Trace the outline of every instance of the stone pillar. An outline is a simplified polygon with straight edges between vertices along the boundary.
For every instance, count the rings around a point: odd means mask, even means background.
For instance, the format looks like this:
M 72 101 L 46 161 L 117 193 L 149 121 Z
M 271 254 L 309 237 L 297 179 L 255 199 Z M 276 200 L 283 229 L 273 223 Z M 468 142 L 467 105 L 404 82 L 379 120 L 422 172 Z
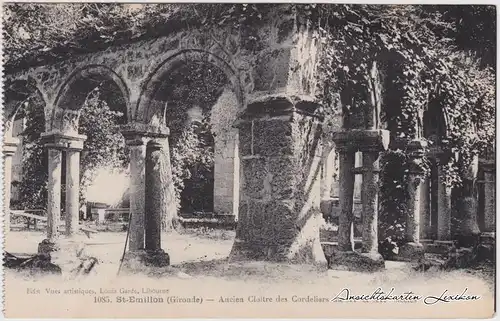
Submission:
M 389 141 L 389 132 L 385 130 L 351 130 L 334 133 L 334 140 L 338 148 L 340 164 L 339 175 L 340 191 L 339 195 L 341 210 L 339 226 L 339 240 L 338 251 L 334 251 L 329 263 L 331 268 L 340 267 L 355 271 L 375 271 L 385 268 L 384 258 L 378 253 L 378 195 L 379 163 L 379 152 L 387 149 Z M 361 150 L 363 157 L 362 198 L 363 238 L 362 253 L 354 252 L 353 231 L 353 206 L 355 151 L 357 147 Z
M 68 149 L 66 152 L 66 209 L 65 214 L 66 232 L 67 236 L 72 236 L 79 230 L 79 211 L 80 205 L 79 205 L 80 159 L 80 149 Z
M 322 166 L 321 189 L 321 202 L 320 207 L 323 214 L 323 217 L 327 217 L 331 218 L 333 214 L 332 211 L 333 211 L 334 201 L 332 197 L 333 179 L 335 167 L 335 157 L 336 151 L 332 142 L 324 142 L 323 145 Z
M 239 175 L 237 162 L 238 160 L 238 152 L 237 148 L 238 144 L 238 134 L 237 129 L 230 129 L 232 130 L 221 137 L 217 136 L 215 138 L 214 161 L 214 212 L 220 214 L 234 214 L 234 208 L 237 208 L 235 190 L 235 177 Z
M 334 146 L 331 146 L 331 144 L 326 143 L 324 144 L 323 157 L 322 155 L 323 160 L 322 173 L 321 192 L 321 196 L 322 200 L 331 199 L 331 194 L 333 182 L 335 155 L 336 152 Z
M 431 219 L 430 196 L 430 189 L 429 178 L 424 178 L 420 186 L 421 190 L 420 197 L 420 211 L 421 215 L 420 224 L 420 239 L 426 239 L 430 238 L 431 230 Z
M 363 221 L 362 238 L 363 239 L 362 252 L 380 256 L 378 252 L 378 205 L 379 161 L 379 151 L 375 150 L 363 150 L 363 157 L 362 196 Z
M 267 99 L 259 100 L 249 104 L 245 113 L 236 125 L 239 126 L 241 170 L 239 218 L 236 236 L 230 255 L 230 260 L 260 260 L 304 264 L 317 264 L 326 268 L 326 262 L 319 238 L 319 230 L 321 222 L 320 204 L 321 146 L 321 132 L 320 121 L 307 112 L 316 108 L 315 103 L 302 101 L 292 101 L 287 97 L 276 97 L 271 100 Z
M 354 150 L 344 145 L 345 146 L 338 145 L 339 161 L 339 195 L 340 211 L 338 233 L 338 246 L 341 251 L 354 251 L 354 221 L 353 204 L 354 184 L 355 176 L 353 172 L 355 161 L 355 154 Z
M 48 180 L 47 189 L 48 193 L 47 202 L 47 239 L 53 243 L 58 237 L 58 229 L 61 213 L 60 204 L 61 206 L 61 185 L 62 163 L 62 153 L 61 149 L 50 147 L 48 147 Z
M 411 160 L 410 166 L 408 190 L 409 198 L 407 203 L 406 226 L 405 234 L 406 242 L 400 249 L 399 255 L 401 259 L 410 260 L 417 260 L 423 258 L 424 252 L 423 246 L 420 242 L 421 198 L 421 187 L 425 174 L 420 167 L 423 161 L 424 153 L 424 149 L 427 145 L 425 141 L 413 140 L 408 145 L 407 150 L 409 151 Z
M 164 266 L 169 264 L 169 259 L 165 252 L 161 249 L 161 235 L 162 219 L 166 218 L 166 212 L 169 205 L 174 201 L 169 193 L 169 183 L 167 179 L 172 179 L 168 172 L 171 168 L 166 168 L 164 161 L 162 158 L 162 149 L 164 145 L 168 150 L 168 142 L 167 138 L 158 138 L 147 143 L 146 154 L 146 172 L 145 193 L 146 197 L 145 202 L 145 249 L 149 260 L 157 266 Z
M 495 172 L 495 163 L 490 161 L 491 162 L 485 162 L 481 165 L 483 165 L 484 175 L 484 226 L 485 232 L 494 232 L 496 225 L 496 195 Z
M 154 127 L 149 125 L 138 123 L 130 123 L 122 126 L 121 130 L 130 151 L 130 187 L 129 191 L 131 219 L 129 223 L 129 238 L 128 251 L 124 257 L 125 266 L 132 268 L 137 265 L 129 263 L 136 260 L 145 265 L 164 266 L 169 264 L 169 257 L 161 248 L 161 235 L 162 217 L 167 209 L 169 204 L 173 204 L 169 190 L 168 180 L 169 176 L 164 167 L 171 164 L 163 159 L 163 152 L 168 151 L 168 143 L 166 139 L 169 133 L 168 128 L 161 126 Z
M 130 191 L 129 189 L 131 219 L 129 223 L 129 251 L 133 252 L 143 250 L 145 245 L 145 200 L 146 194 L 145 187 L 145 172 L 146 166 L 145 162 L 146 154 L 146 139 L 142 137 L 137 137 L 137 139 L 131 140 L 127 140 L 127 144 L 130 152 Z
M 78 227 L 74 223 L 74 218 L 78 224 L 78 212 L 79 206 L 78 202 L 79 190 L 79 152 L 83 147 L 83 143 L 86 139 L 86 135 L 79 135 L 75 133 L 48 132 L 41 135 L 41 139 L 48 151 L 48 182 L 47 215 L 48 219 L 47 228 L 47 234 L 48 244 L 54 243 L 58 236 L 58 229 L 61 213 L 61 200 L 62 150 L 68 150 L 67 175 L 67 185 L 69 185 L 69 193 L 67 190 L 66 207 L 66 230 L 69 234 L 75 231 Z M 39 245 L 39 251 L 44 252 L 45 250 L 40 247 L 44 242 Z M 71 151 L 75 151 L 78 155 L 71 154 Z
M 471 164 L 465 169 L 463 174 L 461 207 L 463 219 L 458 232 L 457 238 L 461 246 L 475 246 L 479 240 L 480 231 L 477 220 L 477 205 L 475 189 L 479 162 L 477 154 L 472 160 Z
M 4 227 L 5 235 L 7 235 L 10 230 L 10 211 L 11 191 L 12 169 L 12 158 L 16 151 L 19 143 L 19 139 L 11 137 L 5 137 L 4 140 L 3 150 L 4 162 Z
M 443 166 L 443 160 L 438 160 L 438 192 L 437 209 L 438 207 L 437 216 L 437 236 L 438 240 L 449 241 L 451 238 L 451 187 L 446 186 L 445 182 Z

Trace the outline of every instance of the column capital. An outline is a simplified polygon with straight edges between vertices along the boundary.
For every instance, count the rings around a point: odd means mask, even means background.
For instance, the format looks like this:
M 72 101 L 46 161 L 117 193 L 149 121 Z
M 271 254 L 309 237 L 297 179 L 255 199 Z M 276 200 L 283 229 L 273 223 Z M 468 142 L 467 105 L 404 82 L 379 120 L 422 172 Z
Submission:
M 334 132 L 332 138 L 336 145 L 336 148 L 340 150 L 354 152 L 358 151 L 367 152 L 380 152 L 387 149 L 390 141 L 389 131 L 385 130 L 363 130 L 354 129 L 350 130 L 346 130 Z
M 15 137 L 4 137 L 4 142 L 2 151 L 5 157 L 6 156 L 10 156 L 14 155 L 20 142 L 19 138 Z
M 120 126 L 120 130 L 126 141 L 126 144 L 130 146 L 137 146 L 147 144 L 149 140 L 154 139 L 168 138 L 170 131 L 167 126 L 161 125 L 157 126 L 135 122 L 134 123 L 130 123 Z
M 41 140 L 44 144 L 46 148 L 53 149 L 65 149 L 69 150 L 82 151 L 84 142 L 88 137 L 85 135 L 73 134 L 57 132 L 54 131 L 52 132 L 41 133 Z
M 415 139 L 407 142 L 406 148 L 409 154 L 410 160 L 410 173 L 419 176 L 414 178 L 415 184 L 419 184 L 421 180 L 420 181 L 420 176 L 424 175 L 425 173 L 422 168 L 421 164 L 422 165 L 424 160 L 427 144 L 428 143 L 424 140 L 419 139 Z
M 314 97 L 302 95 L 289 95 L 282 93 L 276 94 L 264 94 L 259 96 L 248 102 L 247 106 L 235 123 L 236 128 L 240 123 L 254 120 L 255 119 L 282 116 L 292 116 L 295 114 L 299 114 L 312 117 L 319 119 L 323 118 L 316 113 L 320 105 Z

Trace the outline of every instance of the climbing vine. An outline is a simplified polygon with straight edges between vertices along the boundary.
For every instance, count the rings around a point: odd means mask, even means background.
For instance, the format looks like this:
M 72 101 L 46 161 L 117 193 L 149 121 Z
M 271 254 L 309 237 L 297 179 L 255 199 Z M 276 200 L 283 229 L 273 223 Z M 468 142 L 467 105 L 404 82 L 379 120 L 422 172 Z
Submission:
M 450 156 L 443 165 L 445 182 L 451 187 L 460 187 L 464 172 L 479 153 L 483 154 L 492 147 L 495 139 L 493 120 L 495 111 L 495 89 L 494 73 L 491 68 L 484 68 L 476 54 L 457 51 L 457 40 L 450 36 L 462 30 L 440 10 L 431 11 L 419 6 L 395 6 L 328 5 L 311 7 L 314 13 L 307 14 L 313 23 L 317 20 L 321 44 L 321 55 L 318 70 L 318 97 L 323 105 L 327 121 L 324 125 L 329 126 L 328 119 L 342 112 L 344 128 L 366 128 L 366 109 L 377 108 L 372 97 L 376 94 L 370 78 L 375 64 L 380 67 L 380 78 L 383 85 L 381 114 L 383 122 L 379 127 L 390 130 L 392 142 L 403 142 L 386 152 L 382 159 L 383 167 L 381 180 L 382 188 L 382 221 L 390 224 L 382 228 L 381 235 L 391 234 L 401 238 L 407 196 L 406 186 L 409 172 L 417 167 L 426 174 L 430 172 L 429 161 L 425 158 L 419 162 L 412 161 L 404 143 L 416 138 L 426 141 L 424 115 L 431 103 L 436 104 L 446 118 L 446 131 L 440 141 L 428 141 L 429 145 L 440 144 L 444 153 Z M 451 7 L 446 14 L 459 14 Z

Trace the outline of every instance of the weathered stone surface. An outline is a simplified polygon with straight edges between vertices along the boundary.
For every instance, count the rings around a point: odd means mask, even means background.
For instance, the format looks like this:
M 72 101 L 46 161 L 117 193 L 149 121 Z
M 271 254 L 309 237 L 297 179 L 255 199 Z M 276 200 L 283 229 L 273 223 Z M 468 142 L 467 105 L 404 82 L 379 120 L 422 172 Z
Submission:
M 130 272 L 134 272 L 141 273 L 142 269 L 146 266 L 157 267 L 164 267 L 170 265 L 170 260 L 169 255 L 160 249 L 161 250 L 153 251 L 140 250 L 134 251 L 128 251 L 125 255 L 122 264 L 121 268 Z
M 294 139 L 298 139 L 298 137 L 292 137 L 292 122 L 284 121 L 280 119 L 270 119 L 268 120 L 257 120 L 253 121 L 253 151 L 254 155 L 269 156 L 292 155 L 294 151 Z
M 378 253 L 378 201 L 379 167 L 379 151 L 363 151 L 363 166 L 364 168 L 362 189 L 363 193 L 362 201 L 363 205 L 363 242 L 362 253 Z
M 66 151 L 66 209 L 65 213 L 66 231 L 66 235 L 70 236 L 76 233 L 79 228 L 79 193 L 80 191 L 79 187 L 80 177 L 80 151 L 74 149 Z
M 341 211 L 339 218 L 339 249 L 342 251 L 354 251 L 354 227 L 353 204 L 354 182 L 354 174 L 351 172 L 354 164 L 354 152 L 347 150 L 339 150 L 339 175 L 340 189 L 339 194 Z
M 253 30 L 248 33 L 241 33 L 224 25 L 212 27 L 209 34 L 203 29 L 192 28 L 186 29 L 184 24 L 157 37 L 147 39 L 133 40 L 128 43 L 111 45 L 103 51 L 68 56 L 64 59 L 57 62 L 31 67 L 24 70 L 8 70 L 7 77 L 11 80 L 33 79 L 35 87 L 41 92 L 48 112 L 47 131 L 55 128 L 62 129 L 61 123 L 52 121 L 53 111 L 69 109 L 78 110 L 94 80 L 100 83 L 113 83 L 114 90 L 111 94 L 121 98 L 123 108 L 128 120 L 149 123 L 161 114 L 156 106 L 149 110 L 156 91 L 163 78 L 186 61 L 208 63 L 224 71 L 238 98 L 238 104 L 241 109 L 244 105 L 245 96 L 259 96 L 265 93 L 278 92 L 290 94 L 312 94 L 315 88 L 315 73 L 317 62 L 316 41 L 312 41 L 315 31 L 308 29 L 305 25 L 300 28 L 296 28 L 296 13 L 292 12 L 289 5 L 275 7 L 266 14 L 258 25 L 249 26 Z M 54 117 L 61 121 L 62 114 Z
M 447 187 L 443 179 L 443 170 L 442 165 L 438 165 L 438 201 L 437 234 L 439 240 L 449 240 L 451 237 L 451 188 Z
M 408 261 L 418 261 L 423 259 L 425 253 L 423 245 L 420 243 L 408 242 L 403 245 L 399 248 L 399 252 L 397 256 L 396 257 L 397 260 Z
M 254 70 L 253 77 L 255 80 L 255 90 L 259 91 L 280 89 L 287 85 L 291 51 L 287 48 L 280 48 L 261 53 L 256 61 L 256 66 Z
M 48 152 L 48 180 L 47 189 L 48 193 L 47 202 L 47 214 L 48 218 L 47 227 L 47 238 L 50 240 L 55 240 L 58 236 L 58 228 L 61 212 L 60 208 L 61 204 L 61 185 L 62 163 L 62 150 L 50 148 Z
M 319 228 L 322 221 L 319 205 L 320 197 L 320 165 L 318 153 L 302 142 L 305 140 L 299 134 L 305 118 L 296 114 L 285 116 L 275 116 L 274 118 L 253 120 L 254 127 L 251 136 L 254 146 L 254 155 L 242 155 L 241 164 L 242 168 L 241 197 L 239 209 L 239 219 L 235 242 L 230 256 L 230 260 L 264 260 L 296 263 L 327 264 L 319 240 Z M 308 134 L 318 137 L 314 130 Z
M 262 157 L 252 157 L 248 158 L 242 158 L 241 161 L 242 179 L 241 184 L 244 191 L 242 199 L 249 198 L 256 198 L 258 199 L 263 197 L 265 192 L 264 189 L 265 180 L 270 176 L 269 172 L 268 167 L 266 163 L 266 159 Z
M 129 251 L 135 251 L 144 249 L 145 231 L 145 227 L 144 223 L 145 217 L 145 165 L 146 147 L 145 142 L 137 142 L 129 146 L 130 154 L 130 174 L 131 178 L 130 187 L 130 204 L 131 220 L 129 224 L 130 231 L 129 234 Z
M 334 251 L 332 255 L 328 259 L 328 266 L 330 269 L 341 270 L 355 271 L 362 272 L 376 272 L 385 269 L 385 262 L 382 257 L 379 253 L 360 253 L 353 251 Z

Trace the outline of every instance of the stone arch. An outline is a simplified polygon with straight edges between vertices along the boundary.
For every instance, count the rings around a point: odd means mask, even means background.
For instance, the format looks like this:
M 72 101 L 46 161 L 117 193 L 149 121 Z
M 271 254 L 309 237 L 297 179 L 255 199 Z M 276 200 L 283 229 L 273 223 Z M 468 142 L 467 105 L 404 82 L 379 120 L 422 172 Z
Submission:
M 25 80 L 16 79 L 9 83 L 5 88 L 5 101 L 3 113 L 4 119 L 5 132 L 4 136 L 12 136 L 12 126 L 14 121 L 29 100 L 34 100 L 45 110 L 46 106 L 46 102 L 42 93 L 38 87 L 34 79 L 29 78 Z
M 128 123 L 130 120 L 130 98 L 129 90 L 125 82 L 118 74 L 108 67 L 100 65 L 89 65 L 72 72 L 61 86 L 55 100 L 49 130 L 60 130 L 64 132 L 78 129 L 73 127 L 77 126 L 79 111 L 86 99 L 89 93 L 98 86 L 101 85 L 104 91 L 108 93 L 106 101 L 112 110 L 118 110 L 124 113 L 124 117 Z
M 204 210 L 227 214 L 232 213 L 237 217 L 239 200 L 239 170 L 238 129 L 231 126 L 245 106 L 245 99 L 241 88 L 238 74 L 231 65 L 218 56 L 206 51 L 194 49 L 180 51 L 166 59 L 156 67 L 145 83 L 135 113 L 136 122 L 159 127 L 170 126 L 170 143 L 175 144 L 178 131 L 172 121 L 172 117 L 175 117 L 175 122 L 185 123 L 191 121 L 201 120 L 209 108 L 212 135 L 212 145 L 214 153 L 213 180 L 213 198 L 202 205 L 197 203 Z M 168 113 L 172 110 L 171 100 L 180 93 L 175 93 L 176 85 L 181 85 L 177 81 L 184 83 L 184 78 L 188 79 L 189 72 L 198 72 L 195 66 L 201 67 L 199 76 L 204 79 L 206 69 L 217 69 L 214 80 L 217 84 L 223 76 L 225 85 L 220 88 L 220 93 L 215 102 L 201 101 L 199 105 L 193 105 L 191 109 L 186 110 L 186 120 Z M 226 131 L 218 132 L 215 123 L 226 127 Z M 232 108 L 221 115 L 220 111 L 224 110 L 224 106 Z M 218 117 L 212 118 L 215 113 Z
M 168 74 L 187 63 L 204 63 L 213 65 L 223 71 L 231 85 L 233 91 L 236 95 L 240 111 L 245 107 L 245 96 L 242 89 L 237 72 L 230 64 L 214 54 L 200 49 L 186 49 L 178 52 L 172 55 L 160 63 L 153 71 L 144 84 L 133 119 L 140 122 L 149 123 L 153 122 L 153 113 L 151 106 L 152 100 L 161 86 L 163 81 Z

